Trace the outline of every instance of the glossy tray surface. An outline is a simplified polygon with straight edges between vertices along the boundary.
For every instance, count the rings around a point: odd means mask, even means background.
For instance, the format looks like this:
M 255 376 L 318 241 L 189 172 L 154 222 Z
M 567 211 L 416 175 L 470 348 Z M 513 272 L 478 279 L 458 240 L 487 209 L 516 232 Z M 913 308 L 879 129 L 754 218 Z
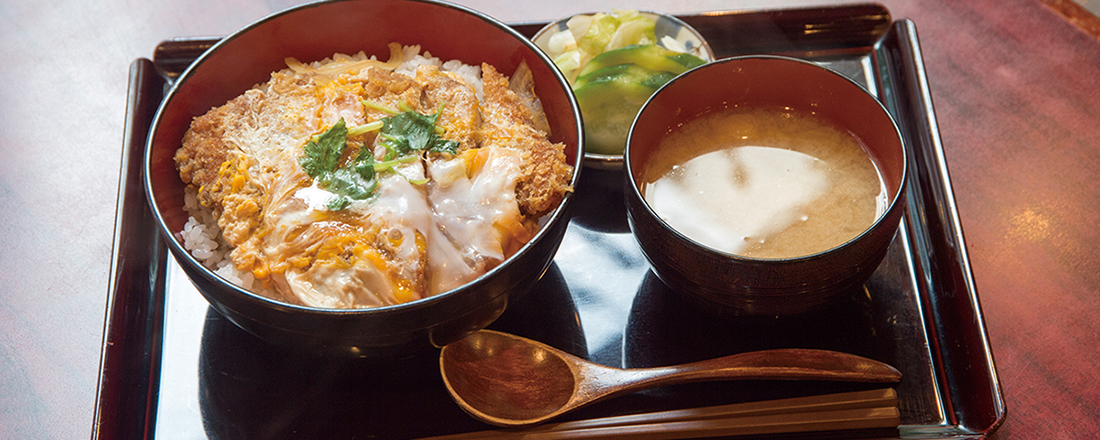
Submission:
M 913 22 L 893 19 L 881 5 L 766 11 L 724 11 L 680 17 L 700 30 L 719 57 L 761 53 L 785 54 L 813 60 L 851 77 L 879 97 L 894 116 L 912 152 L 907 213 L 885 260 L 864 288 L 818 310 L 796 317 L 718 320 L 681 302 L 653 275 L 629 231 L 621 196 L 622 175 L 615 171 L 586 169 L 579 187 L 576 211 L 553 265 L 534 289 L 516 298 L 492 328 L 533 338 L 603 364 L 621 367 L 659 366 L 758 349 L 792 347 L 833 349 L 866 356 L 895 365 L 905 376 L 897 386 L 902 427 L 888 436 L 902 438 L 985 438 L 1004 420 L 1005 410 L 959 225 Z M 146 131 L 167 84 L 216 39 L 176 39 L 157 46 L 153 61 L 141 58 L 133 63 L 116 228 L 116 244 L 94 437 L 177 439 L 307 438 L 409 438 L 488 429 L 462 412 L 446 395 L 434 357 L 381 364 L 361 360 L 312 357 L 267 344 L 247 334 L 211 310 L 161 244 L 141 189 L 140 164 Z M 573 415 L 571 419 L 864 389 L 872 385 L 762 381 L 673 386 L 634 394 L 594 405 Z M 541 23 L 515 24 L 525 35 L 534 35 Z

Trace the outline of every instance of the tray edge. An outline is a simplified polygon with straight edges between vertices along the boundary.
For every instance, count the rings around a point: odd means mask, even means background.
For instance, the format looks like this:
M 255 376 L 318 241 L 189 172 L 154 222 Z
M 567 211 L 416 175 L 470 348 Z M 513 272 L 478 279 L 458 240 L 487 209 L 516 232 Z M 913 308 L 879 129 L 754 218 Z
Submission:
M 923 159 L 927 173 L 913 173 L 929 179 L 921 185 L 934 194 L 928 196 L 944 205 L 922 201 L 924 216 L 910 215 L 909 228 L 922 227 L 929 230 L 942 230 L 943 236 L 937 236 L 934 243 L 917 243 L 918 247 L 931 248 L 922 264 L 927 272 L 947 265 L 951 270 L 952 279 L 934 278 L 923 288 L 926 318 L 932 321 L 931 336 L 938 348 L 934 353 L 941 369 L 941 385 L 945 386 L 951 406 L 949 416 L 962 433 L 979 435 L 983 438 L 994 432 L 1004 421 L 1007 413 L 966 248 L 966 244 L 954 196 L 919 42 L 916 24 L 907 18 L 894 23 L 892 30 L 899 41 L 891 48 L 875 48 L 878 56 L 890 59 L 889 49 L 898 51 L 897 57 L 907 60 L 893 67 L 907 92 L 899 95 L 909 97 L 910 102 L 898 102 L 899 98 L 888 103 L 915 120 L 907 120 L 911 127 L 919 127 L 919 132 L 910 134 L 926 145 Z M 966 325 L 969 338 L 965 340 L 945 341 L 946 335 L 959 335 L 958 331 L 948 330 Z M 964 291 L 967 295 L 940 295 L 944 290 Z M 960 365 L 976 357 L 981 360 L 981 365 Z M 911 233 L 911 237 L 928 237 L 928 234 Z M 962 378 L 960 371 L 972 373 Z M 933 227 L 924 226 L 929 222 L 934 223 Z M 974 415 L 972 411 L 985 411 Z
M 125 131 L 120 163 L 120 175 L 113 242 L 111 274 L 108 289 L 91 438 L 148 438 L 155 418 L 154 406 L 159 375 L 160 337 L 162 332 L 166 258 L 167 252 L 157 233 L 141 185 L 141 163 L 145 146 L 145 138 L 162 95 L 164 83 L 150 60 L 139 58 L 130 65 Z

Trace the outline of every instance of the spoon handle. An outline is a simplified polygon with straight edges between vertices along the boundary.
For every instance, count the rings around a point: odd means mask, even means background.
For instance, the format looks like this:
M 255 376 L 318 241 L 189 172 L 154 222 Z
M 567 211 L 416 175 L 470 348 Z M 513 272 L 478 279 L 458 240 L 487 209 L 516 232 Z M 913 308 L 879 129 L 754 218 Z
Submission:
M 865 382 L 898 382 L 902 374 L 890 365 L 860 356 L 833 351 L 809 349 L 776 349 L 744 353 L 675 366 L 621 370 L 624 375 L 619 385 L 630 383 L 624 388 L 616 387 L 615 394 L 674 384 L 700 381 L 746 379 L 771 380 L 815 380 Z

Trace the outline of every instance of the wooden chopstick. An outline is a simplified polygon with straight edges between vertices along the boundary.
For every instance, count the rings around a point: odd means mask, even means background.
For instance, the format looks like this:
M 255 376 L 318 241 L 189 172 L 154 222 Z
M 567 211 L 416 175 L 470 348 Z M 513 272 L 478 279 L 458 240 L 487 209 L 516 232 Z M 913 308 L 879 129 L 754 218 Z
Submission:
M 883 428 L 896 428 L 900 422 L 896 392 L 892 389 L 853 392 L 676 410 L 547 424 L 521 430 L 503 429 L 433 437 L 424 440 L 516 439 L 531 440 L 586 439 L 592 438 L 656 440 L 726 436 L 775 434 Z
M 601 418 L 543 425 L 540 430 L 560 430 L 589 428 L 696 420 L 803 413 L 896 406 L 897 402 L 896 392 L 892 389 L 863 391 L 831 394 L 796 398 L 780 399 L 724 405 Z
M 511 433 L 505 436 L 481 437 L 488 439 L 558 440 L 567 439 L 596 439 L 663 440 L 790 433 L 880 428 L 897 425 L 899 417 L 896 407 L 885 407 L 849 410 L 739 417 L 724 419 L 711 419 L 572 430 L 523 433 Z

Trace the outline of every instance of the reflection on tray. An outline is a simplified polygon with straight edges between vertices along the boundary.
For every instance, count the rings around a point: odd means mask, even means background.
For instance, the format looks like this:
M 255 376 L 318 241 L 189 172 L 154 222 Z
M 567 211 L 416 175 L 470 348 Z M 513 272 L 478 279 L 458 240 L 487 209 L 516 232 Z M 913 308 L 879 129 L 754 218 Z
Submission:
M 212 310 L 207 310 L 199 359 L 199 403 L 207 436 L 212 439 L 279 438 L 292 434 L 301 438 L 353 438 L 358 433 L 368 432 L 374 438 L 403 438 L 435 435 L 487 428 L 460 410 L 447 394 L 439 374 L 438 361 L 434 356 L 423 356 L 382 363 L 359 359 L 317 356 L 289 351 L 284 347 L 271 344 L 245 332 Z M 492 328 L 538 339 L 581 356 L 587 355 L 587 349 L 574 306 L 560 272 L 553 264 L 540 282 L 494 324 Z M 433 423 L 413 423 L 429 414 Z
M 624 210 L 607 203 L 623 180 L 620 172 L 588 173 L 577 191 L 579 207 L 567 234 L 591 239 L 563 241 L 564 252 L 614 262 L 565 274 L 556 262 L 530 291 L 514 297 L 504 314 L 489 327 L 537 340 L 580 356 L 623 368 L 661 366 L 768 348 L 821 348 L 843 351 L 890 362 L 900 339 L 913 351 L 924 351 L 919 338 L 904 338 L 879 316 L 889 307 L 872 299 L 866 287 L 841 296 L 824 308 L 789 317 L 725 320 L 683 302 L 646 267 L 640 249 L 607 238 L 627 228 Z M 319 357 L 274 346 L 246 333 L 211 310 L 206 316 L 199 362 L 200 407 L 209 438 L 279 437 L 291 433 L 307 436 L 365 432 L 385 438 L 429 436 L 488 428 L 463 413 L 445 393 L 435 357 L 412 357 L 397 362 L 379 363 L 358 359 Z M 809 381 L 738 381 L 734 382 L 680 385 L 650 390 L 593 405 L 567 418 L 578 419 L 688 407 L 870 389 L 879 385 Z M 630 280 L 631 291 L 570 286 L 570 276 L 578 279 L 616 264 L 639 276 Z M 585 324 L 599 329 L 606 320 L 624 322 L 611 337 L 618 351 L 589 345 Z M 915 375 L 900 387 L 919 393 L 920 377 Z M 617 298 L 628 300 L 624 307 L 606 307 Z M 432 424 L 415 422 L 432 413 Z M 880 301 L 891 296 L 875 292 Z
M 211 310 L 207 316 L 199 359 L 199 404 L 207 436 L 212 439 L 283 438 L 293 435 L 303 438 L 354 438 L 357 433 L 368 433 L 379 438 L 401 438 L 431 426 L 407 423 L 412 414 L 430 414 L 437 423 L 453 426 L 471 425 L 472 421 L 449 400 L 434 364 L 425 359 L 410 359 L 386 365 L 374 364 L 357 359 L 319 357 L 289 353 L 285 348 L 269 344 L 247 333 Z

